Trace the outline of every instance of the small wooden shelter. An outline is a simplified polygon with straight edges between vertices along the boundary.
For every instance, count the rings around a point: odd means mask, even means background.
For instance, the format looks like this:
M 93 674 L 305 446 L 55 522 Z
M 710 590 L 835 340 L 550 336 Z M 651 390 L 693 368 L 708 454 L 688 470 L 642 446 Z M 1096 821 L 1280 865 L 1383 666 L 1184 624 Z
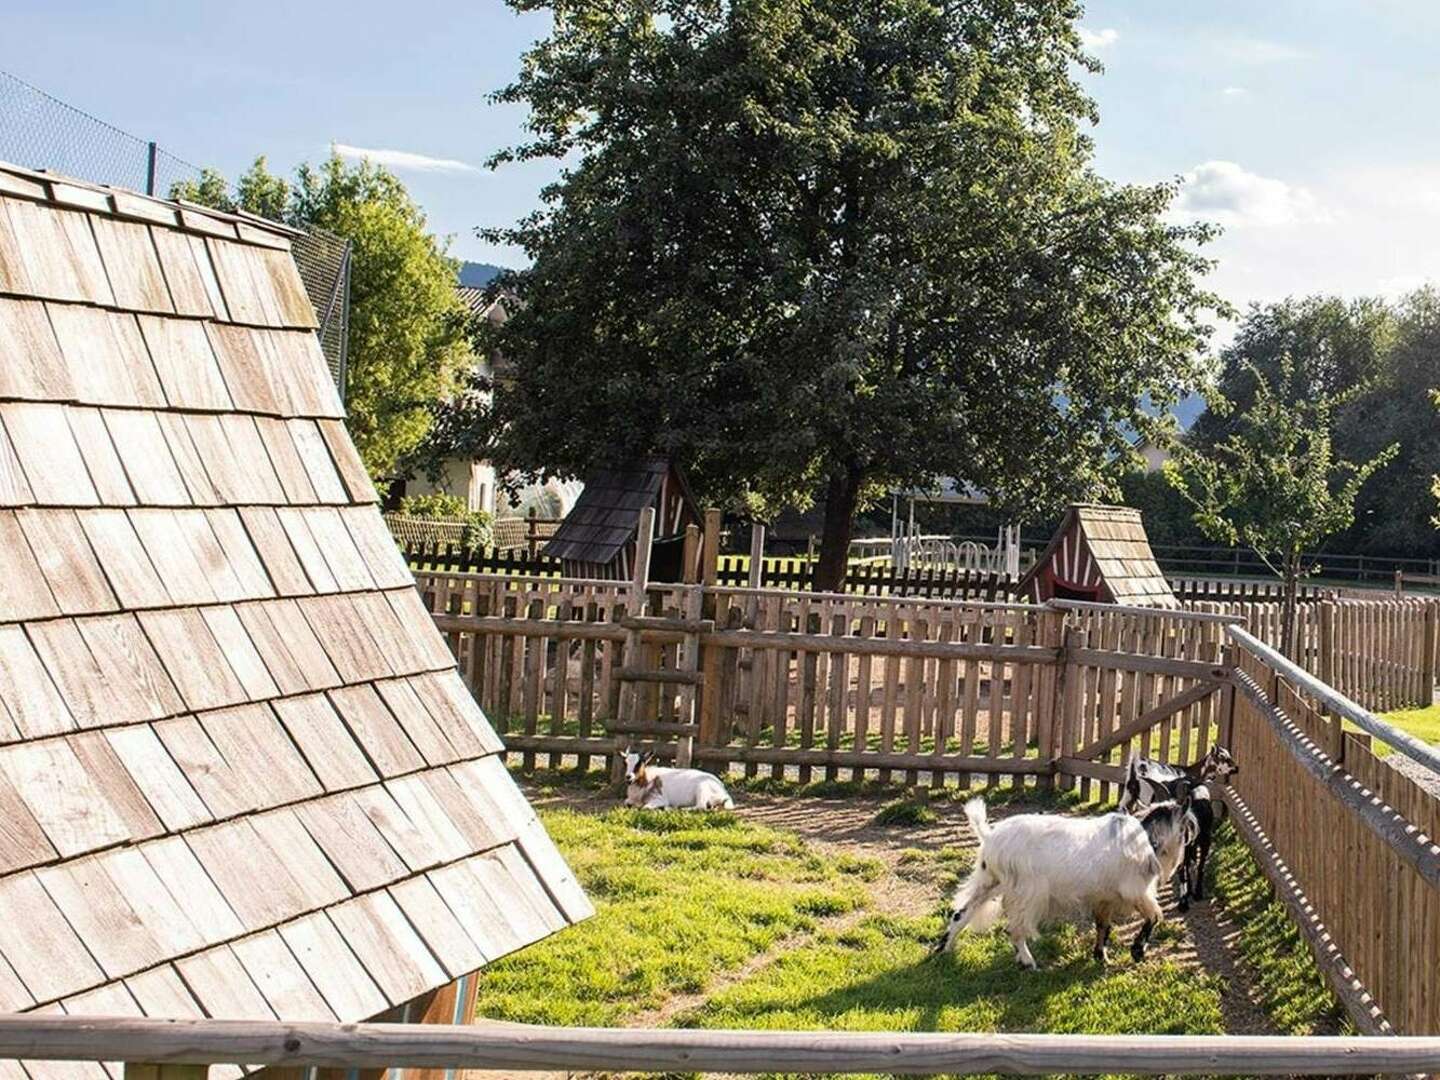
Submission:
M 1031 569 L 1020 578 L 1016 593 L 1020 599 L 1041 602 L 1051 599 L 1068 599 L 1137 606 L 1174 608 L 1179 604 L 1155 559 L 1143 525 L 1141 513 L 1134 508 L 1093 504 L 1076 504 L 1069 506 L 1055 535 Z
M 282 227 L 0 165 L 0 1011 L 297 1021 L 468 1020 L 479 967 L 590 914 L 591 906 L 504 767 L 501 742 L 465 687 L 378 512 L 376 494 L 344 427 L 342 407 L 315 336 L 316 319 Z M 76 1077 L 75 1065 L 27 1061 L 28 1078 Z
M 681 470 L 665 457 L 651 457 L 622 467 L 597 469 L 588 476 L 578 500 L 544 548 L 542 554 L 562 560 L 562 573 L 567 577 L 628 581 L 633 569 L 637 528 L 643 508 L 655 509 L 655 529 L 649 578 L 655 581 L 679 580 L 684 535 L 688 525 L 701 526 L 702 516 Z

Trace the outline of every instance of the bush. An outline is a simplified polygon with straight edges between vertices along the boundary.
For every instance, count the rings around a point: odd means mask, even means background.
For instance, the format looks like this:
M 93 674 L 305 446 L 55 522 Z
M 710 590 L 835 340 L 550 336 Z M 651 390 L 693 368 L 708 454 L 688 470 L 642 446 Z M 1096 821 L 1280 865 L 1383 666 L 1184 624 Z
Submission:
M 400 500 L 399 511 L 402 515 L 433 521 L 462 522 L 465 526 L 462 542 L 467 549 L 487 546 L 492 540 L 491 515 L 483 511 L 471 511 L 464 500 L 454 494 L 440 493 L 406 496 Z
M 937 819 L 936 813 L 925 802 L 905 800 L 890 803 L 881 808 L 874 818 L 873 823 L 877 825 L 924 825 L 934 823 Z

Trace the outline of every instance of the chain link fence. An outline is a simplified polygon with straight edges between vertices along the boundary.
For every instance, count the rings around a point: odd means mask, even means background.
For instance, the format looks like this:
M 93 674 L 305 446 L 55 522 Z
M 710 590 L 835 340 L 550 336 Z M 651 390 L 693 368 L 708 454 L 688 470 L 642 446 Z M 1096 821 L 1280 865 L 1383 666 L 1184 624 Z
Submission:
M 6 72 L 0 70 L 0 161 L 165 198 L 177 182 L 200 180 L 203 169 L 160 148 L 156 142 L 137 137 L 64 102 Z M 320 325 L 318 335 L 333 377 L 344 395 L 349 320 L 350 242 L 323 230 L 313 229 L 294 239 L 291 248 Z

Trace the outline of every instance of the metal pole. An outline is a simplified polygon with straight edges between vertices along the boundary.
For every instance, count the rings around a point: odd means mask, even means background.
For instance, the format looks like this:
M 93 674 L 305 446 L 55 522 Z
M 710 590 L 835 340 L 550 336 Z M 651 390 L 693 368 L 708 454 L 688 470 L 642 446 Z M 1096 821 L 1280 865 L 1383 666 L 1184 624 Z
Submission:
M 157 144 L 153 141 L 147 143 L 147 169 L 145 193 L 150 196 L 154 196 L 156 192 L 157 152 Z

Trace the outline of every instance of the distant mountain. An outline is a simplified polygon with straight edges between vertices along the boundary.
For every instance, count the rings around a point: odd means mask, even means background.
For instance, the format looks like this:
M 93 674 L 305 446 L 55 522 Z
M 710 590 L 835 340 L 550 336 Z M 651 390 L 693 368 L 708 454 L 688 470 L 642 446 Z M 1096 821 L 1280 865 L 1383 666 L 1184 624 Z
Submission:
M 491 264 L 466 261 L 462 263 L 459 275 L 459 281 L 462 286 L 481 288 L 487 285 L 506 268 Z

